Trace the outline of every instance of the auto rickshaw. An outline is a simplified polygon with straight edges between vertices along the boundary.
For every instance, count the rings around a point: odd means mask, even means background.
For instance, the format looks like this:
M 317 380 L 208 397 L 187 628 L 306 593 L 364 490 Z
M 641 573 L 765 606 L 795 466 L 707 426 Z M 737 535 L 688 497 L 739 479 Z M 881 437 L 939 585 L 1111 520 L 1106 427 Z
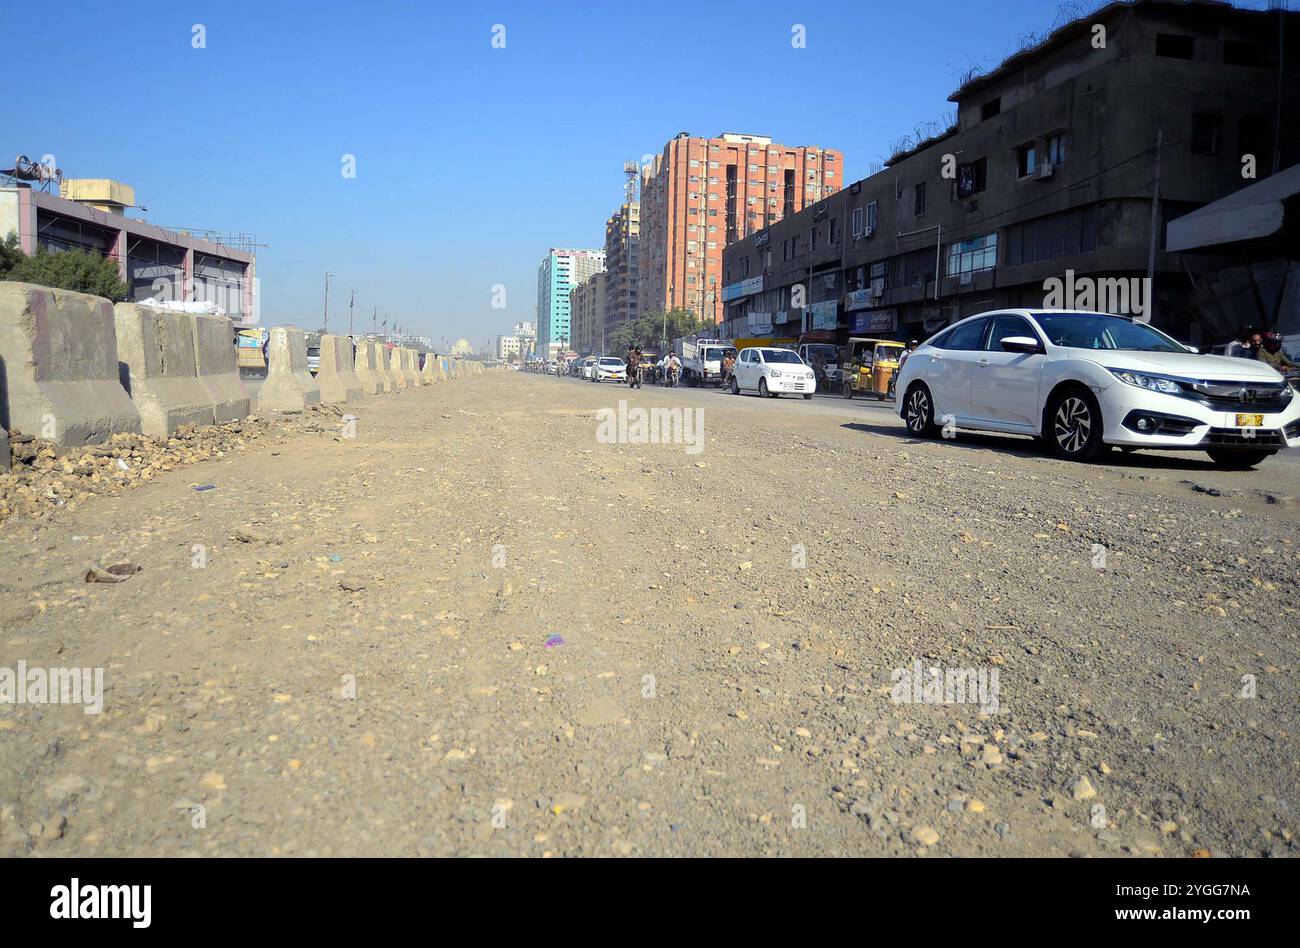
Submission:
M 846 345 L 842 389 L 844 397 L 852 399 L 856 394 L 873 394 L 879 400 L 893 397 L 893 381 L 899 367 L 899 359 L 906 346 L 901 342 L 873 338 L 851 337 Z

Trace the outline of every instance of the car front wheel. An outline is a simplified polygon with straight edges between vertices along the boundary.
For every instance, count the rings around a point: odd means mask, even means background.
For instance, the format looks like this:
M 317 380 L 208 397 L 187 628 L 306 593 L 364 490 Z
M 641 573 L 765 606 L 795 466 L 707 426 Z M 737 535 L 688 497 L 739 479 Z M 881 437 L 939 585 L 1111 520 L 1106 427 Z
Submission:
M 760 397 L 766 397 L 770 395 L 765 378 L 760 378 L 758 388 L 758 393 Z
M 1099 405 L 1092 393 L 1081 387 L 1071 387 L 1054 396 L 1047 412 L 1048 426 L 1048 442 L 1054 454 L 1065 459 L 1081 461 L 1096 460 L 1108 449 L 1102 439 L 1103 423 Z
M 1251 468 L 1273 455 L 1276 451 L 1259 449 L 1253 450 L 1213 449 L 1207 449 L 1208 455 L 1217 468 L 1233 470 L 1243 470 Z
M 934 423 L 933 406 L 930 392 L 924 384 L 917 382 L 908 390 L 904 417 L 908 432 L 917 437 L 933 438 L 938 434 L 940 428 Z
M 740 391 L 738 383 L 734 375 L 730 380 L 730 391 L 732 395 L 739 395 Z

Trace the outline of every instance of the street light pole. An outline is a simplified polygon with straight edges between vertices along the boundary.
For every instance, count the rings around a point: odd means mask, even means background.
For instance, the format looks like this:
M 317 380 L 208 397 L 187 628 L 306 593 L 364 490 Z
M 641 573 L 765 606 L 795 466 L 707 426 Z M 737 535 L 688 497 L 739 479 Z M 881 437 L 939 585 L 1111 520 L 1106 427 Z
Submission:
M 323 324 L 323 330 L 328 331 L 328 302 L 329 282 L 333 274 L 329 272 L 325 272 L 324 277 L 324 301 Z
M 352 289 L 349 311 L 349 336 L 353 335 L 353 313 L 355 302 L 356 290 Z

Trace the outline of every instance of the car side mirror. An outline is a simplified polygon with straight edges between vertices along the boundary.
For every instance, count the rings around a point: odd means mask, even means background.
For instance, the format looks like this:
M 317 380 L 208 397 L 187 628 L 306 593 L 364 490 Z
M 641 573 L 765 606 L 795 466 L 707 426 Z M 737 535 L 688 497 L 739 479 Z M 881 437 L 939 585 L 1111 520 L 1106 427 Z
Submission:
M 1184 344 L 1184 348 L 1189 352 L 1199 354 L 1200 350 L 1198 347 Z
M 1037 340 L 1030 337 L 1020 336 L 1004 337 L 1000 342 L 1002 350 L 1009 352 L 1028 353 L 1041 353 L 1045 350 Z

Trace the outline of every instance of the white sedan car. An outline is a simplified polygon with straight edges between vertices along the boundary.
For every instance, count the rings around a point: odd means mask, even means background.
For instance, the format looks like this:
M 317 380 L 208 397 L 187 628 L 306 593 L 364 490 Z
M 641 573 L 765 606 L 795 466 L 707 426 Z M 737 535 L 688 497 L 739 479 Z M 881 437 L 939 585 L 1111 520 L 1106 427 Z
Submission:
M 730 384 L 731 394 L 739 394 L 743 390 L 752 390 L 763 396 L 779 397 L 782 393 L 803 394 L 804 399 L 812 399 L 816 386 L 814 371 L 792 350 L 784 348 L 750 347 L 741 350 L 736 361 Z
M 593 382 L 608 381 L 625 382 L 627 377 L 627 364 L 619 357 L 601 357 L 593 364 L 590 377 Z
M 582 379 L 589 380 L 593 378 L 595 362 L 598 360 L 594 357 L 588 357 L 581 361 L 579 374 Z
M 899 412 L 913 435 L 929 436 L 959 428 L 1032 435 L 1045 441 L 1057 456 L 1088 461 L 1101 456 L 1113 445 L 1131 449 L 1204 450 L 1220 468 L 1248 468 L 1286 447 L 1300 445 L 1300 392 L 1269 365 L 1253 360 L 1201 354 L 1148 325 L 1123 317 L 1083 311 L 1010 310 L 978 314 L 951 326 L 915 349 L 898 374 Z

